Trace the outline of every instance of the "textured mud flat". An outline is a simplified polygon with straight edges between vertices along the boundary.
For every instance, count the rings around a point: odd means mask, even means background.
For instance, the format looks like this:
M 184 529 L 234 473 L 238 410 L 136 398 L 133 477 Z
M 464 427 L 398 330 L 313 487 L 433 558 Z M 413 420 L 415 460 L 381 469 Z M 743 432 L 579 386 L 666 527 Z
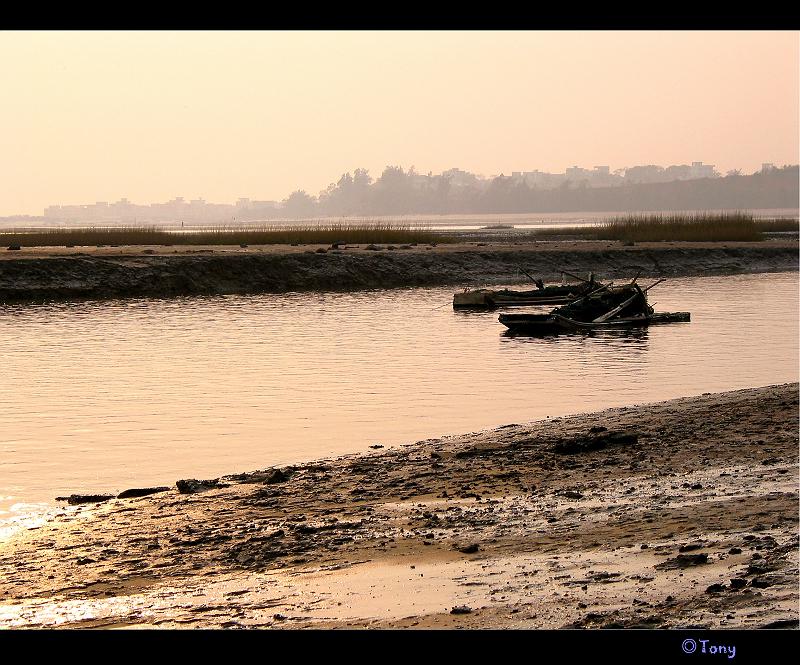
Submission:
M 189 482 L 157 494 L 76 507 L 44 526 L 18 534 L 0 546 L 0 627 L 72 626 L 251 627 L 649 627 L 798 627 L 798 387 L 797 383 L 694 397 L 525 424 L 283 468 L 238 474 L 219 479 L 216 489 Z
M 791 271 L 799 269 L 797 241 L 771 240 L 755 243 L 642 243 L 628 248 L 616 242 L 588 242 L 584 241 L 463 243 L 448 245 L 358 245 L 335 249 L 323 246 L 291 246 L 176 248 L 169 247 L 73 248 L 24 248 L 18 252 L 0 251 L 0 303 L 86 298 L 155 297 L 319 290 L 350 290 L 455 284 L 474 285 L 518 279 L 520 265 L 546 280 L 560 279 L 560 270 L 584 273 L 593 271 L 603 279 L 625 278 L 640 271 L 643 276 L 683 276 Z

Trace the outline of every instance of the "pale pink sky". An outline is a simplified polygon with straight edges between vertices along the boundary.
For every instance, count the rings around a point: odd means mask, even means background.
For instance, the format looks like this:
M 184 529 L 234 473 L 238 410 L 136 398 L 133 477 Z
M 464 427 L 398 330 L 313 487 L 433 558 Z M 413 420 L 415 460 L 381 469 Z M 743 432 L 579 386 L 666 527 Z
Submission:
M 41 214 L 46 205 L 115 201 L 124 196 L 137 203 L 162 202 L 177 196 L 229 203 L 240 197 L 280 200 L 299 187 L 316 194 L 346 171 L 365 166 L 375 178 L 388 163 L 436 173 L 455 166 L 485 175 L 532 169 L 561 172 L 568 166 L 659 164 L 712 163 L 722 172 L 735 168 L 751 173 L 764 162 L 798 163 L 798 123 L 799 35 L 798 31 L 510 32 L 286 32 L 0 32 L 0 214 Z

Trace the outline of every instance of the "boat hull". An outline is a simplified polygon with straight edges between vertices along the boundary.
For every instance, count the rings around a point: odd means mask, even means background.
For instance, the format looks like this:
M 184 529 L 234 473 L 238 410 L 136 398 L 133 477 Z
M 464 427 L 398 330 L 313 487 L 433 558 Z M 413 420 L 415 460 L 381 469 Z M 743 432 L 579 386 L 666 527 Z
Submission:
M 546 335 L 580 331 L 588 331 L 626 329 L 659 324 L 683 322 L 690 322 L 690 312 L 677 312 L 675 313 L 655 313 L 649 316 L 643 316 L 624 318 L 603 322 L 582 322 L 556 314 L 537 315 L 533 314 L 501 314 L 498 320 L 512 332 L 533 335 Z
M 562 305 L 571 302 L 580 296 L 582 292 L 580 288 L 554 286 L 534 291 L 519 291 L 482 289 L 453 294 L 453 309 L 481 309 L 485 310 L 510 307 L 546 305 Z

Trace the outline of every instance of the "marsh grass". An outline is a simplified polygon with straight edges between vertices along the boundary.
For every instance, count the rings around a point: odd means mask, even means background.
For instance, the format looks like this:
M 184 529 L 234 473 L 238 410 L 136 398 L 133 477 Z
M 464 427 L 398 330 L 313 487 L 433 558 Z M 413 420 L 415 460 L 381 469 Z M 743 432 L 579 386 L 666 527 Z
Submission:
M 734 212 L 733 213 L 656 215 L 635 215 L 612 219 L 607 223 L 600 225 L 596 230 L 598 239 L 641 242 L 652 241 L 750 241 L 762 239 L 753 216 L 748 213 Z
M 602 240 L 616 240 L 626 242 L 669 241 L 707 242 L 728 241 L 757 241 L 763 239 L 762 231 L 798 230 L 797 220 L 773 220 L 756 221 L 752 214 L 742 212 L 719 213 L 676 214 L 672 215 L 650 214 L 632 215 L 610 219 L 608 222 L 590 227 L 567 227 L 556 229 L 543 229 L 536 232 L 536 236 L 560 236 Z
M 777 218 L 770 220 L 760 220 L 755 223 L 761 232 L 772 233 L 800 232 L 800 221 L 795 218 Z
M 429 230 L 426 226 L 394 223 L 318 223 L 311 225 L 290 225 L 228 226 L 212 227 L 208 229 L 183 231 L 171 230 L 153 226 L 141 227 L 136 226 L 40 229 L 12 229 L 6 232 L 0 232 L 0 242 L 7 245 L 15 244 L 25 247 L 50 246 L 85 246 L 166 245 L 237 245 L 298 244 L 330 244 L 338 242 L 350 244 L 379 243 L 410 243 L 451 242 L 451 238 Z

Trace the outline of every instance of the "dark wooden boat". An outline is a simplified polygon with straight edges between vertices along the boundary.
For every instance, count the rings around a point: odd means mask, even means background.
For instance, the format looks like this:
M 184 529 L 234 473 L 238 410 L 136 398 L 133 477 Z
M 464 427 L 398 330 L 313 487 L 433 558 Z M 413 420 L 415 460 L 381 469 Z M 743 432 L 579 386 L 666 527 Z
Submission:
M 551 314 L 500 314 L 499 321 L 508 328 L 511 332 L 528 334 L 533 335 L 547 335 L 556 334 L 566 331 Z
M 664 280 L 658 281 L 644 289 L 640 288 L 634 279 L 630 284 L 617 287 L 610 285 L 602 286 L 573 301 L 546 314 L 500 314 L 499 321 L 513 332 L 540 335 L 557 334 L 561 332 L 603 330 L 647 326 L 655 324 L 691 321 L 689 312 L 663 313 L 655 313 L 647 300 L 647 291 Z
M 586 330 L 608 330 L 660 324 L 690 321 L 690 312 L 676 312 L 674 313 L 654 313 L 649 316 L 640 316 L 620 318 L 598 323 L 577 321 L 566 317 L 549 314 L 501 314 L 498 319 L 512 332 L 533 335 L 547 335 Z
M 592 273 L 587 280 L 562 270 L 562 276 L 567 275 L 576 279 L 581 283 L 574 284 L 551 285 L 545 286 L 542 280 L 533 278 L 528 272 L 521 268 L 519 269 L 537 285 L 537 289 L 529 290 L 517 290 L 505 289 L 499 290 L 485 289 L 467 290 L 453 295 L 453 309 L 495 309 L 501 307 L 534 306 L 541 305 L 561 305 L 569 303 L 597 288 L 598 284 L 594 280 Z
M 556 305 L 565 304 L 579 297 L 585 290 L 581 284 L 572 286 L 547 286 L 542 289 L 519 291 L 505 289 L 501 290 L 481 289 L 453 294 L 453 309 L 493 309 L 502 307 L 546 305 Z

